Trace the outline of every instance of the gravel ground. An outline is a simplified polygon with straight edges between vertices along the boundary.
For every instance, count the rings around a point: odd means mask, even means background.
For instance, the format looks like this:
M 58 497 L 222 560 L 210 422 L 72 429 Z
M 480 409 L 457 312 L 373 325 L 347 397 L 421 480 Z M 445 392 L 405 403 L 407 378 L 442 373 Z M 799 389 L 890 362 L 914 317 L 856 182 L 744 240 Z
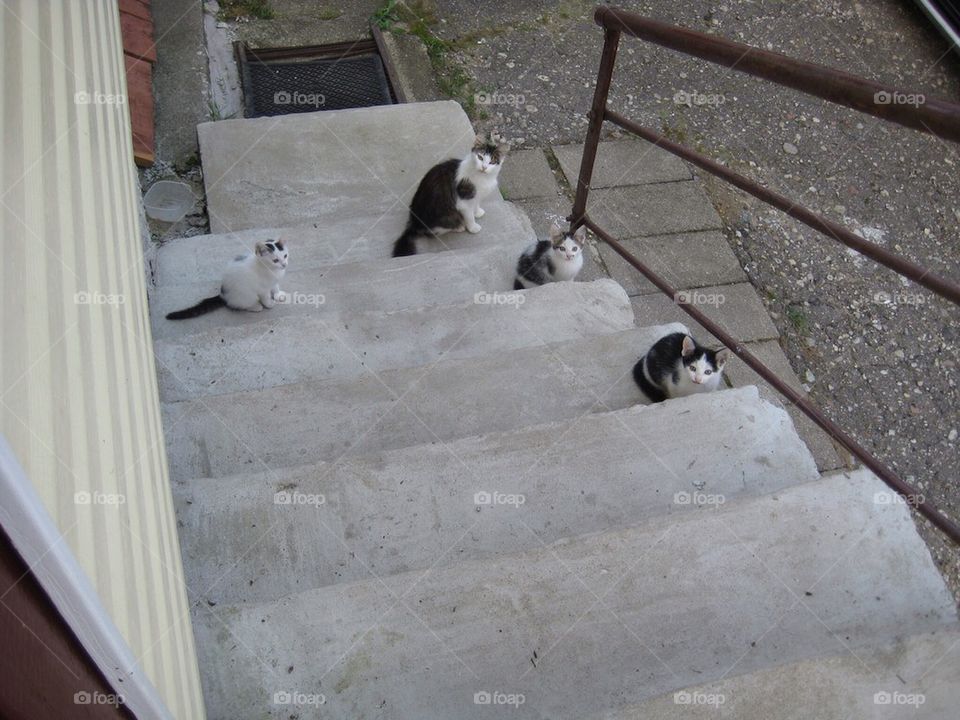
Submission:
M 956 308 L 707 176 L 704 182 L 725 223 L 727 236 L 779 328 L 786 353 L 818 405 L 952 517 L 960 521 L 958 434 L 958 328 Z M 637 41 L 622 41 L 610 106 L 691 146 L 948 277 L 960 279 L 960 147 Z M 540 147 L 583 140 L 603 35 L 591 19 L 595 2 L 544 0 L 408 0 L 435 15 L 434 32 L 457 45 L 456 56 L 483 95 L 481 126 L 499 127 L 517 147 Z M 615 4 L 648 16 L 827 65 L 932 96 L 960 100 L 960 62 L 910 0 L 790 3 L 729 0 L 721 3 L 624 0 Z M 304 0 L 275 0 L 279 17 L 236 28 L 239 36 L 261 45 L 306 43 L 319 31 L 325 40 L 348 39 L 363 31 L 373 0 L 353 3 L 338 17 L 312 23 L 315 5 Z M 960 554 L 923 520 L 919 527 L 960 604 Z
M 727 236 L 779 328 L 786 353 L 817 404 L 954 519 L 960 520 L 958 346 L 957 308 L 708 176 L 704 181 L 726 225 Z M 960 279 L 960 148 L 923 135 L 628 38 L 621 43 L 610 106 L 709 155 L 949 278 Z M 582 140 L 603 37 L 588 2 L 475 3 L 464 0 L 439 0 L 437 33 L 463 47 L 458 56 L 490 101 L 482 124 L 500 127 L 517 145 L 534 147 Z M 960 63 L 910 1 L 773 3 L 732 0 L 720 4 L 693 2 L 620 2 L 620 6 L 663 20 L 841 69 L 932 96 L 960 100 Z M 923 520 L 920 529 L 960 604 L 960 554 Z

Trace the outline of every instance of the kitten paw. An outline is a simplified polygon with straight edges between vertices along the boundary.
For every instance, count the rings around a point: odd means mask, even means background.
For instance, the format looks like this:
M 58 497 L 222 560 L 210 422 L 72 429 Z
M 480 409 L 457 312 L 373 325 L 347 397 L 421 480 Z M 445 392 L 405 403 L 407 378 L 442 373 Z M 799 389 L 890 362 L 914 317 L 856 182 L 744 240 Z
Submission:
M 279 289 L 277 292 L 273 294 L 273 299 L 278 303 L 285 303 L 287 299 L 287 296 L 285 292 Z
M 482 227 L 478 224 L 475 223 L 471 226 L 467 226 L 467 231 L 474 234 L 480 232 L 481 228 Z
M 478 207 L 475 212 L 475 216 L 476 218 L 480 218 L 484 216 L 486 211 L 479 207 Z

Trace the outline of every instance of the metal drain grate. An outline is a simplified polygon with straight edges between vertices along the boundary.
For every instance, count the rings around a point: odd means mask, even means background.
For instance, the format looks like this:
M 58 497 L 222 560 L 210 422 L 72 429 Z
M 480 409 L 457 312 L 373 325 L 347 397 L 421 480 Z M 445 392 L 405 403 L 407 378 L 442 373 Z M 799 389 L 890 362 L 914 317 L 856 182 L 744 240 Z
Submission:
M 251 49 L 239 42 L 236 47 L 241 69 L 246 117 L 258 117 L 384 105 L 404 100 L 393 92 L 389 77 L 391 66 L 381 58 L 379 44 L 370 40 L 360 42 L 299 48 Z

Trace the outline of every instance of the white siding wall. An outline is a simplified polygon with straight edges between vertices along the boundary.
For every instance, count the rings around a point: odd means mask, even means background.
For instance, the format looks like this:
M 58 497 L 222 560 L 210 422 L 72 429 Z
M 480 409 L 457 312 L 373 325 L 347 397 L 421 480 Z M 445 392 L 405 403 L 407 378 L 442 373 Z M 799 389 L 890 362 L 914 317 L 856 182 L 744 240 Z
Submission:
M 139 221 L 139 193 L 133 161 L 127 106 L 105 97 L 126 95 L 117 0 L 4 0 L 0 13 L 0 38 L 3 66 L 0 95 L 0 209 L 3 236 L 0 271 L 0 428 L 112 617 L 176 718 L 203 718 L 202 700 L 166 466 L 146 301 Z M 114 494 L 123 504 L 107 504 L 108 497 L 76 494 Z

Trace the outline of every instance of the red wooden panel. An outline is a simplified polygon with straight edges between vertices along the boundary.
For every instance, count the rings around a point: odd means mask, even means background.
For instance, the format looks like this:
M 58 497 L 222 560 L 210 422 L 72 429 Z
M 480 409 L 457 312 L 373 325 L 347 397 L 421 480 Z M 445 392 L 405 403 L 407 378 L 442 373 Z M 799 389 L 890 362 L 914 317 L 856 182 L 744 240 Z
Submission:
M 151 22 L 152 25 L 152 19 L 150 11 L 150 3 L 146 0 L 119 0 L 119 8 L 121 13 L 127 13 Z
M 129 108 L 132 128 L 134 153 L 137 164 L 143 166 L 150 166 L 154 160 L 154 102 L 152 90 L 152 65 L 148 62 L 125 55 Z
M 147 59 L 151 62 L 156 62 L 157 57 L 153 39 L 153 33 L 152 22 L 128 13 L 121 10 L 120 18 L 123 48 L 125 53 L 134 57 Z

